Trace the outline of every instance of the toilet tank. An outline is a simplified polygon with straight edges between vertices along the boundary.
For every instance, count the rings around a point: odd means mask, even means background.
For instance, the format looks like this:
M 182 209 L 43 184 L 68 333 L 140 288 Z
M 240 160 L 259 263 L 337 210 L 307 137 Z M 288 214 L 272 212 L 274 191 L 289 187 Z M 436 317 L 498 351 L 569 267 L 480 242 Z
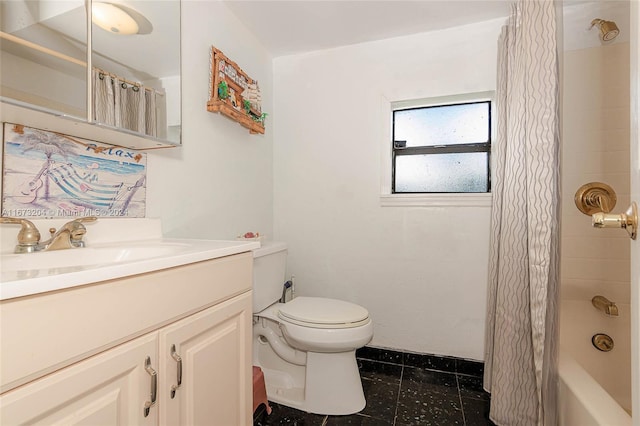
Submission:
M 281 298 L 285 281 L 287 249 L 286 243 L 273 241 L 262 242 L 260 249 L 253 250 L 253 312 L 258 313 L 277 301 Z

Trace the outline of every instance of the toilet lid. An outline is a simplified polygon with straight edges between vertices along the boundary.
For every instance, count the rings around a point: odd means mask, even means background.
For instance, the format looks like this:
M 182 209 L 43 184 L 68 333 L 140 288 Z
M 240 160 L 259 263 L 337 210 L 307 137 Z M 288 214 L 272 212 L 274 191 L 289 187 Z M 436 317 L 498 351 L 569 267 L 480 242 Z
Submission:
M 290 302 L 280 305 L 279 316 L 283 320 L 308 327 L 325 328 L 344 328 L 357 327 L 367 323 L 369 320 L 369 314 L 367 310 L 361 306 L 348 302 L 334 299 L 311 297 L 296 297 Z

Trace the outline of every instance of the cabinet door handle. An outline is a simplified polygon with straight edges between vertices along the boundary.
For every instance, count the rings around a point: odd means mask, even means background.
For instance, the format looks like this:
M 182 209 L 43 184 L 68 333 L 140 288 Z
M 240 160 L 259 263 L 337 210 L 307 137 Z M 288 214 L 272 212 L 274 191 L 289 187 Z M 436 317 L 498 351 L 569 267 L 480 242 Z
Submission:
M 182 359 L 176 351 L 175 343 L 171 347 L 171 355 L 173 359 L 177 362 L 177 385 L 172 385 L 171 390 L 171 399 L 175 398 L 176 391 L 180 388 L 182 381 Z
M 148 355 L 145 360 L 145 369 L 151 377 L 151 384 L 150 401 L 145 402 L 144 409 L 144 417 L 147 417 L 149 415 L 150 409 L 156 403 L 157 395 L 157 373 L 151 366 L 151 360 Z

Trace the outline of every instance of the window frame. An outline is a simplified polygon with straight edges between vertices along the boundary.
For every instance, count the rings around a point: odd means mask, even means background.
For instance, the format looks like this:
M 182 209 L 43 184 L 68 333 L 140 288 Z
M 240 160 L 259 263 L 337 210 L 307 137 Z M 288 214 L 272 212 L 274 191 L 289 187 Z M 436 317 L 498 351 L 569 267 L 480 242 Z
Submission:
M 394 98 L 382 93 L 379 98 L 379 114 L 378 141 L 380 160 L 380 189 L 379 206 L 384 207 L 399 207 L 403 208 L 424 207 L 477 207 L 490 208 L 492 201 L 492 193 L 391 193 L 392 143 L 392 114 L 394 109 L 443 104 L 457 102 L 488 100 L 492 101 L 492 117 L 495 117 L 495 91 L 485 91 L 454 95 L 406 100 L 409 96 L 402 98 Z M 492 140 L 495 140 L 495 122 L 493 122 L 491 132 Z
M 391 146 L 392 153 L 391 158 L 391 194 L 482 194 L 491 193 L 491 154 L 492 132 L 492 109 L 493 103 L 491 99 L 478 99 L 476 100 L 466 100 L 460 101 L 440 102 L 433 104 L 399 107 L 392 103 Z M 399 111 L 404 111 L 464 105 L 472 105 L 474 104 L 488 104 L 488 123 L 487 142 L 482 142 L 459 144 L 454 143 L 452 144 L 406 147 L 397 147 L 395 139 L 395 113 Z M 398 156 L 427 155 L 436 155 L 462 153 L 474 153 L 476 152 L 487 152 L 487 158 L 486 170 L 487 174 L 487 190 L 479 192 L 439 191 L 428 192 L 414 191 L 405 191 L 397 192 L 395 188 L 396 182 L 395 176 L 396 170 L 396 160 Z

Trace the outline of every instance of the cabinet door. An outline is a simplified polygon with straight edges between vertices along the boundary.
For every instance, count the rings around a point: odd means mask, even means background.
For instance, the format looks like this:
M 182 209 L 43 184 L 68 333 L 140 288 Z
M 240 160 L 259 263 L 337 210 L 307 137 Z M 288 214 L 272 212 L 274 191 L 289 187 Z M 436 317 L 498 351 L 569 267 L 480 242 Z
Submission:
M 145 358 L 150 357 L 152 368 L 157 368 L 157 333 L 151 333 L 70 366 L 4 394 L 0 398 L 0 423 L 4 426 L 20 424 L 47 425 L 150 425 L 157 424 L 158 414 L 158 407 L 152 407 L 147 417 L 143 413 L 145 402 L 150 400 L 152 379 L 145 367 Z
M 173 426 L 182 425 L 239 426 L 252 424 L 251 402 L 252 394 L 251 363 L 251 291 L 241 295 L 177 322 L 160 330 L 160 368 L 163 373 L 160 377 L 160 424 Z M 182 381 L 179 387 L 173 392 L 171 387 L 178 386 L 179 363 L 177 359 L 181 360 Z

